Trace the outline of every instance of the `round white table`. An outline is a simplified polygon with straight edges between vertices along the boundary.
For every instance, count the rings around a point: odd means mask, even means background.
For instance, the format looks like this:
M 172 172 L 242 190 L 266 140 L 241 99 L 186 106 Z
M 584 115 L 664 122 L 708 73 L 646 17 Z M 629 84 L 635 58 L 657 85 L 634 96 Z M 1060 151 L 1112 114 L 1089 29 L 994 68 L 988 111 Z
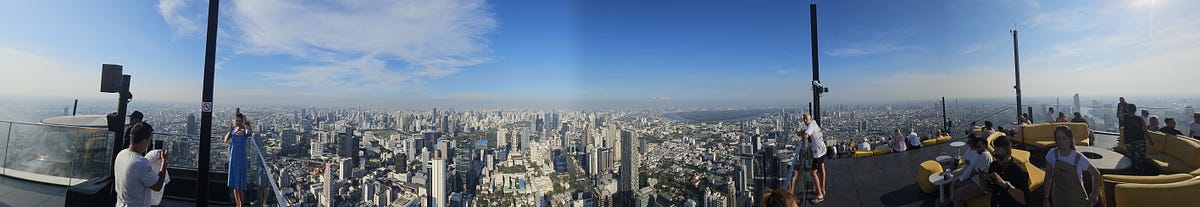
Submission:
M 1076 146 L 1076 149 L 1086 157 L 1091 164 L 1099 170 L 1108 172 L 1124 170 L 1132 167 L 1132 161 L 1127 157 L 1114 151 L 1102 148 L 1089 146 Z
M 953 179 L 953 174 L 946 172 L 941 172 L 939 173 L 935 173 L 929 176 L 929 181 L 934 184 L 939 186 L 939 203 L 945 203 L 946 198 L 945 193 L 947 184 L 950 184 Z

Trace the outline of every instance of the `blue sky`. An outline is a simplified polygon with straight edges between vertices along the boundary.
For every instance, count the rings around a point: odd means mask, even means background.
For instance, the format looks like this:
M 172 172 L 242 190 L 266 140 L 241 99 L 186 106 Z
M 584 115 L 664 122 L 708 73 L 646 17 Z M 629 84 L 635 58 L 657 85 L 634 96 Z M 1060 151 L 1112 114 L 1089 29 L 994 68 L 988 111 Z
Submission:
M 513 106 L 660 105 L 804 105 L 812 97 L 807 89 L 811 76 L 808 1 L 551 1 L 411 0 L 389 1 L 336 1 L 322 2 L 268 0 L 221 2 L 216 102 L 247 104 L 375 105 L 424 107 L 442 105 Z M 1111 95 L 1195 96 L 1194 77 L 1200 77 L 1195 54 L 1200 54 L 1200 13 L 1200 2 L 1175 0 L 1065 1 L 1000 0 L 932 1 L 850 1 L 818 1 L 822 81 L 832 89 L 824 101 L 850 103 L 1012 96 L 1013 89 L 1011 28 L 1020 30 L 1023 85 L 1027 96 Z M 187 0 L 84 2 L 0 0 L 0 69 L 9 74 L 0 78 L 1 93 L 58 97 L 109 97 L 96 91 L 100 63 L 122 63 L 135 80 L 132 87 L 138 99 L 198 103 L 200 94 L 207 1 Z M 1137 73 L 1147 76 L 1124 85 L 1116 84 Z

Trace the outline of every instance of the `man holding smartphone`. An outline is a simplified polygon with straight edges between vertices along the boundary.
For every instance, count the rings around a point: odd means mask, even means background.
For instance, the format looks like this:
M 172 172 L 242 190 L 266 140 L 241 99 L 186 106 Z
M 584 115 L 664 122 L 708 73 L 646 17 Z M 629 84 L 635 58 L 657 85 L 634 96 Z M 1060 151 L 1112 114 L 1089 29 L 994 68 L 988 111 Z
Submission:
M 161 191 L 164 184 L 166 169 L 155 171 L 145 156 L 153 142 L 151 138 L 153 129 L 149 123 L 137 123 L 130 129 L 130 143 L 128 148 L 119 152 L 114 164 L 115 182 L 115 189 L 117 193 L 117 201 L 115 206 L 120 207 L 130 206 L 147 207 L 151 206 L 151 191 Z M 164 148 L 159 155 L 162 159 L 162 166 L 166 166 L 167 152 Z
M 995 159 L 991 164 L 989 168 L 989 174 L 980 176 L 990 185 L 991 202 L 991 206 L 1025 206 L 1026 199 L 1029 189 L 1029 180 L 1028 173 L 1022 164 L 1014 161 L 1011 152 L 1011 142 L 1007 136 L 1001 136 L 993 141 L 993 155 Z

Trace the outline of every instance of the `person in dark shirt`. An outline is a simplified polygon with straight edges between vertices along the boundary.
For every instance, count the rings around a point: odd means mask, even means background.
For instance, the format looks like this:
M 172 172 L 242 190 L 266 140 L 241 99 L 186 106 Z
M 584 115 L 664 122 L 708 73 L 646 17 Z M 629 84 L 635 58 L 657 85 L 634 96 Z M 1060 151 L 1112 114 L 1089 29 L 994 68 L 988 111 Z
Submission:
M 1022 164 L 1012 158 L 1011 149 L 1011 142 L 1007 136 L 1000 136 L 992 142 L 994 150 L 992 153 L 995 159 L 990 165 L 987 176 L 982 176 L 989 185 L 989 192 L 991 196 L 991 202 L 990 206 L 1000 207 L 1021 206 L 1025 206 L 1026 200 L 1029 190 L 1029 178 L 1028 173 Z
M 1165 126 L 1157 130 L 1159 131 L 1166 134 L 1175 135 L 1183 135 L 1183 133 L 1175 128 L 1176 126 L 1176 122 L 1174 118 L 1165 118 L 1164 120 Z
M 1077 123 L 1087 123 L 1087 122 L 1083 117 L 1080 112 L 1075 112 L 1073 113 L 1073 117 L 1070 121 L 1070 122 Z
M 1152 145 L 1155 143 L 1151 140 L 1146 138 L 1148 131 L 1142 118 L 1131 113 L 1136 110 L 1136 104 L 1127 104 L 1127 113 L 1124 113 L 1124 117 L 1121 121 L 1122 128 L 1124 136 L 1120 138 L 1125 142 L 1127 150 L 1126 156 L 1130 158 L 1133 163 L 1134 169 L 1144 174 L 1150 174 L 1145 155 L 1146 145 L 1148 144 Z

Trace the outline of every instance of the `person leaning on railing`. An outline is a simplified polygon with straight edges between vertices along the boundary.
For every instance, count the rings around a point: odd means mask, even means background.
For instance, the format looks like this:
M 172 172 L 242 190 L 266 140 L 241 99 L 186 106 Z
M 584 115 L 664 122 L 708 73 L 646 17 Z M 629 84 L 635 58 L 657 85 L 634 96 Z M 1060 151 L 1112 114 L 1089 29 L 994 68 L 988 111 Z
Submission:
M 130 206 L 139 207 L 143 206 L 148 207 L 151 202 L 151 191 L 162 191 L 166 171 L 165 167 L 155 173 L 145 156 L 153 142 L 152 137 L 153 127 L 147 123 L 137 123 L 130 129 L 130 143 L 127 148 L 119 152 L 114 163 L 115 185 L 115 190 L 118 194 L 115 206 L 121 207 Z M 164 149 L 160 152 L 162 166 L 166 166 L 168 152 Z

